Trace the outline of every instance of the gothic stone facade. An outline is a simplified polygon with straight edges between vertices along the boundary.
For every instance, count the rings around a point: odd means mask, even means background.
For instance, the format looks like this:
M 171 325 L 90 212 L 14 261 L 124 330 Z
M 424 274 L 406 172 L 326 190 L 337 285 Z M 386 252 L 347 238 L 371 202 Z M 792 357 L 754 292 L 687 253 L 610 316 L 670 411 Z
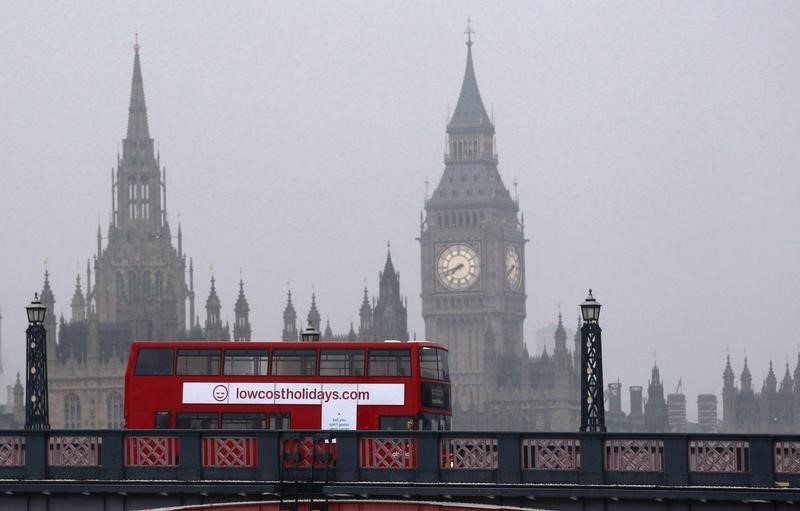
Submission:
M 498 170 L 498 159 L 495 146 L 495 128 L 482 103 L 473 67 L 472 41 L 468 39 L 466 69 L 457 106 L 448 124 L 444 172 L 432 196 L 424 202 L 425 213 L 420 227 L 422 306 L 426 339 L 441 342 L 449 348 L 453 396 L 454 427 L 460 429 L 508 429 L 573 430 L 577 428 L 579 415 L 576 365 L 567 350 L 565 339 L 557 343 L 554 355 L 530 358 L 523 343 L 523 324 L 526 314 L 525 233 L 517 202 L 509 193 Z
M 221 323 L 220 306 L 213 277 L 206 307 L 205 328 L 201 327 L 194 308 L 193 266 L 190 259 L 188 286 L 186 276 L 186 257 L 182 250 L 182 233 L 179 225 L 177 233 L 177 247 L 173 246 L 171 230 L 167 214 L 166 170 L 162 168 L 149 131 L 138 45 L 135 52 L 127 131 L 116 169 L 112 171 L 112 214 L 105 248 L 99 225 L 97 233 L 97 250 L 93 265 L 87 261 L 85 293 L 78 276 L 71 304 L 71 319 L 57 322 L 55 316 L 55 298 L 46 272 L 41 298 L 47 309 L 45 324 L 49 337 L 48 352 L 50 406 L 50 420 L 52 428 L 120 428 L 123 424 L 123 395 L 124 375 L 130 343 L 135 339 L 230 339 L 230 327 Z M 246 341 L 250 339 L 249 309 L 241 281 L 236 305 L 234 332 L 235 340 Z
M 733 433 L 755 433 L 792 434 L 797 432 L 800 427 L 800 354 L 792 375 L 787 362 L 780 387 L 771 361 L 768 372 L 759 393 L 754 391 L 752 377 L 745 357 L 739 386 L 735 386 L 733 369 L 728 356 L 723 375 L 723 414 L 722 431 Z

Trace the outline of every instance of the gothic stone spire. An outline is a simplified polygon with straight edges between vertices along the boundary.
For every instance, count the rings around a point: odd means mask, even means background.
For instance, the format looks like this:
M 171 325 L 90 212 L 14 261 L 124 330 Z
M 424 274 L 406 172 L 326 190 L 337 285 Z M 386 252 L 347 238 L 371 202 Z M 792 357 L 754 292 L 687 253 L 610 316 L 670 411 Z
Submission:
M 292 295 L 291 290 L 288 290 L 287 303 L 283 313 L 284 326 L 282 333 L 282 341 L 293 341 L 297 340 L 297 334 L 296 321 L 297 315 L 292 302 Z
M 245 296 L 243 285 L 243 280 L 240 279 L 239 286 L 239 293 L 234 309 L 235 314 L 234 333 L 234 341 L 251 341 L 251 326 L 249 320 L 249 305 Z
M 474 70 L 472 52 L 471 30 L 469 29 L 469 35 L 467 43 L 467 59 L 464 77 L 457 105 L 448 125 L 447 132 L 451 134 L 456 133 L 483 131 L 494 134 L 494 127 L 487 113 L 481 98 Z
M 132 81 L 127 133 L 126 140 L 130 141 L 143 142 L 150 140 L 144 91 L 139 52 L 139 47 L 138 40 L 134 47 L 134 63 Z
M 318 331 L 320 331 L 321 321 L 321 317 L 317 307 L 315 293 L 312 293 L 312 297 L 311 306 L 307 318 L 308 324 L 314 327 Z

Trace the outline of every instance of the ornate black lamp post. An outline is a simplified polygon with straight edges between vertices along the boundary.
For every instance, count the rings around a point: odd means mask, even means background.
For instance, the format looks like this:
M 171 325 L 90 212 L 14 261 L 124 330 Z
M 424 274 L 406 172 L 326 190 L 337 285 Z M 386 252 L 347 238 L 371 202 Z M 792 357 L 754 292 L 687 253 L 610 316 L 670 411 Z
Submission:
M 302 330 L 300 334 L 301 336 L 301 340 L 305 342 L 315 342 L 320 340 L 320 333 L 313 325 L 310 320 L 306 329 Z
M 26 331 L 26 339 L 27 343 L 26 356 L 27 375 L 26 380 L 26 414 L 25 429 L 40 429 L 45 430 L 50 429 L 49 421 L 48 400 L 47 365 L 46 344 L 46 331 L 43 324 L 47 308 L 39 301 L 38 292 L 33 302 L 26 308 L 29 325 Z
M 601 331 L 598 321 L 601 306 L 592 295 L 592 291 L 590 288 L 587 298 L 580 306 L 584 322 L 581 329 L 581 421 L 580 432 L 605 432 L 602 366 Z

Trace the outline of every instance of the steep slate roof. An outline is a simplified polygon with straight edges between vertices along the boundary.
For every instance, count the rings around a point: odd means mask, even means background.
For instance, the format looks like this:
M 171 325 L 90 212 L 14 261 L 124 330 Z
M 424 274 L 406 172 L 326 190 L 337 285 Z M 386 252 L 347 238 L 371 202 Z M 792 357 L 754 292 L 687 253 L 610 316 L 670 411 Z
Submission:
M 447 133 L 454 133 L 464 131 L 488 131 L 494 134 L 494 127 L 487 113 L 481 98 L 474 70 L 471 49 L 473 43 L 471 39 L 466 42 L 468 49 L 466 67 L 458 102 L 447 128 Z

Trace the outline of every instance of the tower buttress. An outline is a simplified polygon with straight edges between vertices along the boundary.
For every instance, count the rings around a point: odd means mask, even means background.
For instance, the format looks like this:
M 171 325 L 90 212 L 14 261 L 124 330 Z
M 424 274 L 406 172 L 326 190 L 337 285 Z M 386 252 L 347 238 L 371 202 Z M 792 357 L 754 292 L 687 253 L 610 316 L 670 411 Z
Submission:
M 379 295 L 376 306 L 372 312 L 372 327 L 374 340 L 408 340 L 407 319 L 407 309 L 400 295 L 399 272 L 395 271 L 391 257 L 389 245 L 387 243 L 387 256 L 383 272 L 379 272 Z
M 317 307 L 315 293 L 312 292 L 311 306 L 307 317 L 307 321 L 309 325 L 314 327 L 318 333 L 320 331 L 321 321 L 321 317 Z
M 373 339 L 373 324 L 372 320 L 373 316 L 372 312 L 373 310 L 369 302 L 368 291 L 365 285 L 363 294 L 363 298 L 359 313 L 360 325 L 358 336 L 359 340 L 364 341 Z
M 296 341 L 298 337 L 296 322 L 297 316 L 295 309 L 292 302 L 292 295 L 291 290 L 288 290 L 287 302 L 283 314 L 283 322 L 282 341 Z
M 86 319 L 86 301 L 81 290 L 80 275 L 76 275 L 76 288 L 71 302 L 72 322 L 79 322 Z
M 40 301 L 46 308 L 44 324 L 48 340 L 47 345 L 47 355 L 48 363 L 52 366 L 56 364 L 56 347 L 57 333 L 55 309 L 55 299 L 49 281 L 49 272 L 45 270 L 43 289 L 40 294 Z
M 239 294 L 235 306 L 234 341 L 251 341 L 251 326 L 249 320 L 249 305 L 245 297 L 243 286 L 243 280 L 240 280 L 239 287 Z
M 752 393 L 752 377 L 748 367 L 747 356 L 744 359 L 744 366 L 740 376 L 740 380 L 741 382 L 740 386 L 743 393 Z
M 2 313 L 0 309 L 0 373 L 1 375 L 3 371 L 2 360 Z M 10 404 L 12 403 L 7 403 Z
M 210 292 L 206 302 L 206 316 L 205 331 L 206 339 L 213 340 L 221 340 L 224 338 L 223 327 L 221 320 L 221 305 L 216 291 L 214 278 L 212 275 Z
M 190 328 L 200 323 L 196 320 L 195 311 L 195 300 L 194 283 L 193 285 L 194 278 L 193 261 L 190 257 L 189 272 L 189 279 L 190 277 L 189 286 L 189 316 Z

